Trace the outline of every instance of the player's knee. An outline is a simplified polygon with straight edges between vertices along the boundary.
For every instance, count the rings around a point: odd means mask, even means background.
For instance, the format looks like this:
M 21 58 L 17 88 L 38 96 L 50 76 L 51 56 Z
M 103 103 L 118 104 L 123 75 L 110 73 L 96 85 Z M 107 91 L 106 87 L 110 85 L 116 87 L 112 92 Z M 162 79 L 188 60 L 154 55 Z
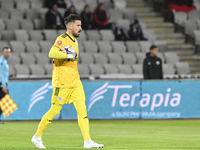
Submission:
M 62 105 L 58 104 L 52 104 L 50 111 L 55 115 L 55 116 L 59 114 L 62 108 Z

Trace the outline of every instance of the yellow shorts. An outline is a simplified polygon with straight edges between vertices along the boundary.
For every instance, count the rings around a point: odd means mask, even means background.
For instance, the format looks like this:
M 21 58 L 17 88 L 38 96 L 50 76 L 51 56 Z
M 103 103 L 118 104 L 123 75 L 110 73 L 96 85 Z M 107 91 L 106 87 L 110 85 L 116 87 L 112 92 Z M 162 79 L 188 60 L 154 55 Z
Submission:
M 69 104 L 73 104 L 74 101 L 79 100 L 85 100 L 85 95 L 84 91 L 83 86 L 77 86 L 79 87 L 71 88 L 53 88 L 52 99 L 51 98 L 51 103 L 54 103 L 61 104 L 61 105 L 69 103 Z

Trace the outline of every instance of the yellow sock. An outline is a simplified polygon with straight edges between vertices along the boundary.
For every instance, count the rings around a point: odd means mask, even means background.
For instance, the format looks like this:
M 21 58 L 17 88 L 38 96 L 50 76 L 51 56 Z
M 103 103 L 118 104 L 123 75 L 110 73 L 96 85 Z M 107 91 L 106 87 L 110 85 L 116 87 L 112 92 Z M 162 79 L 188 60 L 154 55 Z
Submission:
M 84 100 L 80 101 L 82 100 L 74 102 L 75 107 L 78 115 L 78 123 L 82 133 L 84 140 L 85 141 L 90 139 L 89 128 L 89 121 L 87 117 L 87 114 L 85 102 Z
M 59 114 L 60 111 L 62 107 L 62 105 L 56 104 L 52 104 L 51 108 L 49 110 L 43 117 L 41 120 L 39 126 L 38 124 L 38 128 L 36 134 L 37 136 L 42 137 L 42 135 L 44 131 L 51 123 L 54 117 Z

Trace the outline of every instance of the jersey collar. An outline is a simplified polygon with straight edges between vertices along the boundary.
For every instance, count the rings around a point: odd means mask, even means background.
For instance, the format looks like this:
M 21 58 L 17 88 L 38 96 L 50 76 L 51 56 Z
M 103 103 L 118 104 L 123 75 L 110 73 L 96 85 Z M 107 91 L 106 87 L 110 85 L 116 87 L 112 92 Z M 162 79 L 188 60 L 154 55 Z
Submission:
M 75 41 L 75 37 L 71 36 L 67 31 L 66 34 L 74 43 Z

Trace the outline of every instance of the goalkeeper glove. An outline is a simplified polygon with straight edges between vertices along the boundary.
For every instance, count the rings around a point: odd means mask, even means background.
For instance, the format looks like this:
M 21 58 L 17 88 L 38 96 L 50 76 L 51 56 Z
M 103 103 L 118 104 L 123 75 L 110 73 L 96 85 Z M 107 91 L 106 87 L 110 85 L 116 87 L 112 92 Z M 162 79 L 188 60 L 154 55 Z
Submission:
M 77 53 L 72 46 L 70 47 L 65 47 L 61 48 L 62 52 L 67 53 L 67 59 L 62 59 L 62 61 L 68 60 L 69 61 L 74 61 L 76 59 L 77 55 Z

